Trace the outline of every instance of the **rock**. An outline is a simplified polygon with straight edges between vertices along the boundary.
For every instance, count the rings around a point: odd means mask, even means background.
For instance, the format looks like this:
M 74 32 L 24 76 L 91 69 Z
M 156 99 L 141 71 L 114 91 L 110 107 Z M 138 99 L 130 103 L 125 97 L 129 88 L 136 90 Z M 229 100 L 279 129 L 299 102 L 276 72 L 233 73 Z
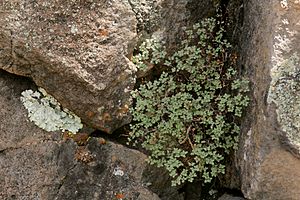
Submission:
M 176 188 L 169 188 L 170 181 L 165 181 L 170 178 L 159 171 L 150 170 L 146 162 L 146 155 L 138 151 L 130 149 L 122 145 L 106 140 L 95 138 L 90 138 L 85 146 L 78 146 L 76 142 L 66 137 L 62 139 L 62 134 L 57 132 L 46 132 L 36 126 L 28 120 L 26 110 L 22 105 L 20 99 L 20 93 L 25 89 L 34 89 L 35 87 L 30 80 L 0 71 L 0 119 L 1 123 L 0 142 L 0 199 L 6 199 L 10 200 L 17 199 L 51 199 L 64 200 L 73 199 L 108 200 L 121 198 L 126 199 L 153 200 L 168 199 L 168 195 L 175 197 L 174 199 L 182 200 L 177 192 Z M 161 177 L 162 183 L 149 181 L 148 176 Z M 151 185 L 156 188 L 160 188 L 157 194 L 152 191 L 146 186 Z M 168 193 L 162 192 L 167 190 Z M 159 187 L 155 185 L 159 183 Z
M 56 198 L 61 200 L 68 199 L 107 199 L 107 200 L 121 197 L 129 199 L 139 199 L 144 200 L 148 199 L 159 200 L 158 195 L 148 190 L 142 181 L 143 172 L 146 166 L 146 161 L 145 163 L 146 156 L 138 151 L 128 149 L 120 145 L 110 142 L 103 145 L 99 144 L 99 139 L 91 139 L 86 147 L 78 148 L 75 156 L 76 160 L 72 168 L 68 170 L 68 174 L 63 177 L 62 183 L 58 191 Z
M 214 7 L 210 4 L 212 0 L 205 1 L 205 6 L 192 5 L 194 1 L 176 0 L 157 1 L 147 0 L 118 0 L 74 1 L 70 2 L 64 1 L 46 2 L 19 0 L 13 1 L 5 0 L 0 2 L 0 68 L 15 74 L 30 77 L 38 86 L 43 88 L 60 102 L 62 106 L 72 111 L 81 118 L 85 124 L 109 133 L 130 122 L 131 117 L 128 111 L 131 104 L 130 97 L 130 92 L 133 88 L 135 83 L 135 67 L 130 60 L 138 37 L 143 38 L 153 34 L 159 35 L 164 38 L 169 46 L 174 45 L 182 32 L 181 27 L 187 24 L 187 20 L 190 14 L 211 12 Z
M 171 186 L 171 179 L 167 177 L 169 177 L 167 170 L 150 165 L 149 166 L 148 164 L 143 173 L 143 182 L 147 184 L 149 189 L 155 193 L 158 194 L 161 199 L 162 200 L 170 200 L 168 199 L 177 200 L 181 200 L 186 199 L 186 194 L 181 193 L 181 194 L 174 192 L 174 190 L 176 191 L 181 189 L 179 185 L 178 187 Z M 156 176 L 153 174 L 156 174 L 160 176 Z
M 235 197 L 231 195 L 227 194 L 222 195 L 219 199 L 218 197 L 218 200 L 246 200 L 244 198 L 240 197 Z
M 164 41 L 167 48 L 173 50 L 175 44 L 177 45 L 184 33 L 183 28 L 187 26 L 195 23 L 200 21 L 204 18 L 214 16 L 216 9 L 216 1 L 212 0 L 205 0 L 201 1 L 195 0 L 129 0 L 129 4 L 130 3 L 138 21 L 137 30 L 138 34 L 141 39 L 147 38 L 152 35 L 160 36 Z
M 204 18 L 209 17 L 213 17 L 216 12 L 217 4 L 221 1 L 215 0 L 207 0 L 203 1 L 193 0 L 189 0 L 186 7 L 189 11 L 189 20 L 193 22 L 193 23 L 201 21 Z M 223 4 L 227 2 L 222 2 Z
M 246 2 L 243 6 L 244 12 L 240 44 L 241 48 L 240 57 L 240 62 L 250 78 L 252 83 L 252 105 L 247 114 L 243 129 L 240 146 L 237 156 L 236 162 L 241 176 L 240 178 L 242 191 L 247 199 L 261 199 L 265 200 L 284 199 L 299 199 L 300 195 L 300 176 L 299 143 L 300 139 L 299 132 L 299 79 L 298 74 L 300 67 L 297 59 L 300 55 L 300 27 L 299 22 L 300 18 L 299 11 L 300 6 L 299 1 L 251 0 Z
M 123 0 L 113 1 L 74 1 L 70 2 L 64 1 L 47 2 L 19 0 L 15 1 L 5 0 L 0 3 L 0 68 L 12 73 L 32 78 L 37 85 L 44 88 L 60 102 L 64 107 L 68 108 L 81 117 L 86 124 L 110 133 L 117 128 L 129 122 L 128 108 L 130 104 L 130 94 L 135 82 L 133 65 L 129 59 L 136 41 L 136 18 L 129 3 Z

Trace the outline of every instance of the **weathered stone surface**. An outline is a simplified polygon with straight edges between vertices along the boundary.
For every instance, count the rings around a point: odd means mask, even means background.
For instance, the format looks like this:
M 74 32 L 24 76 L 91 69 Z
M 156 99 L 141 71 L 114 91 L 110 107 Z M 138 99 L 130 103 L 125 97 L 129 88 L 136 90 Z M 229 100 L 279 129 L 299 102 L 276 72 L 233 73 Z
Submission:
M 134 72 L 132 64 L 127 57 L 133 49 L 136 39 L 136 18 L 128 2 L 123 0 L 113 1 L 62 1 L 34 1 L 18 0 L 14 1 L 4 0 L 0 2 L 0 68 L 19 75 L 31 77 L 37 85 L 44 88 L 64 106 L 76 113 L 86 123 L 107 132 L 111 132 L 115 129 L 130 121 L 128 111 L 130 92 L 135 82 L 133 74 Z
M 170 45 L 175 44 L 180 35 L 182 26 L 186 25 L 191 14 L 211 12 L 214 8 L 212 0 L 208 0 L 200 7 L 192 1 L 180 0 L 144 0 L 140 1 L 134 0 L 124 0 L 62 1 L 51 1 L 1 0 L 0 5 L 0 68 L 15 74 L 31 77 L 38 86 L 42 87 L 59 101 L 65 107 L 77 114 L 86 124 L 109 133 L 129 122 L 131 118 L 127 110 L 130 105 L 130 96 L 129 92 L 133 89 L 135 81 L 135 66 L 131 63 L 130 58 L 138 38 L 142 39 L 152 34 L 160 35 Z
M 300 136 L 298 123 L 299 103 L 299 81 L 298 72 L 300 68 L 299 62 L 295 61 L 291 62 L 295 55 L 300 57 L 300 28 L 299 1 L 271 0 L 259 1 L 261 0 L 251 0 L 244 3 L 244 22 L 242 27 L 241 40 L 241 63 L 251 79 L 253 86 L 252 95 L 252 106 L 249 110 L 241 139 L 240 149 L 237 155 L 237 164 L 241 175 L 242 191 L 247 199 L 268 200 L 295 199 L 299 199 L 300 195 L 300 187 L 299 183 L 300 179 L 299 140 Z
M 148 165 L 145 169 L 143 173 L 143 182 L 145 183 L 149 183 L 148 186 L 150 190 L 159 195 L 159 197 L 163 200 L 170 200 L 168 199 L 177 200 L 181 200 L 186 199 L 186 194 L 182 193 L 180 195 L 177 193 L 173 191 L 181 188 L 180 187 L 175 187 L 171 186 L 171 179 L 165 177 L 169 177 L 167 170 L 150 165 Z M 153 176 L 153 174 L 159 174 L 159 176 Z
M 222 195 L 219 199 L 218 197 L 218 200 L 246 200 L 244 198 L 240 197 L 235 197 L 231 195 L 227 194 Z
M 123 198 L 144 200 L 148 199 L 159 200 L 160 198 L 155 194 L 146 188 L 146 184 L 142 183 L 142 178 L 143 172 L 146 166 L 145 160 L 146 156 L 140 152 L 128 149 L 120 145 L 109 142 L 106 144 L 100 145 L 98 139 L 91 139 L 85 149 L 84 147 L 77 150 L 82 152 L 81 154 L 77 154 L 75 163 L 72 168 L 68 170 L 68 174 L 63 177 L 62 183 L 57 194 L 57 198 L 62 200 L 67 199 L 113 199 L 117 196 L 123 196 Z
M 196 0 L 128 0 L 132 7 L 138 21 L 138 34 L 142 39 L 148 37 L 152 34 L 159 36 L 163 39 L 168 49 L 174 50 L 174 45 L 178 44 L 181 38 L 184 33 L 183 28 L 190 25 L 200 21 L 202 19 L 207 17 L 211 17 L 215 13 L 216 9 L 217 1 L 211 0 L 204 0 L 200 1 Z
M 123 197 L 127 199 L 151 200 L 168 199 L 167 195 L 177 197 L 173 199 L 183 200 L 174 188 L 169 188 L 170 182 L 166 181 L 168 177 L 158 171 L 150 170 L 145 161 L 147 156 L 140 152 L 109 141 L 104 142 L 98 139 L 93 138 L 88 141 L 86 146 L 78 146 L 73 140 L 62 138 L 61 133 L 46 132 L 32 124 L 26 116 L 26 111 L 22 105 L 20 99 L 20 93 L 25 89 L 34 88 L 31 82 L 23 78 L 0 71 L 0 119 L 1 123 L 0 140 L 0 199 L 22 199 L 26 200 L 39 199 L 50 199 L 65 200 L 72 199 L 109 200 L 116 199 L 116 197 Z M 162 183 L 151 181 L 147 178 L 150 174 L 155 177 L 159 177 L 166 182 Z M 157 195 L 147 188 L 148 184 L 159 189 Z M 155 185 L 159 183 L 159 187 Z

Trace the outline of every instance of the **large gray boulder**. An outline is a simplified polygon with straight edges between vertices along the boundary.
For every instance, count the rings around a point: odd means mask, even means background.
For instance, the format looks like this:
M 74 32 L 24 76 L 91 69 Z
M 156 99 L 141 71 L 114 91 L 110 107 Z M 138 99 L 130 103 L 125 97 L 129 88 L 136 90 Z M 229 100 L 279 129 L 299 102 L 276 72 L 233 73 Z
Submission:
M 300 172 L 299 147 L 300 136 L 299 115 L 300 111 L 299 92 L 300 87 L 299 78 L 299 73 L 300 67 L 298 58 L 300 57 L 300 19 L 299 10 L 300 6 L 299 1 L 259 0 L 244 1 L 243 12 L 244 21 L 242 26 L 241 41 L 241 63 L 251 80 L 252 84 L 252 105 L 247 114 L 240 145 L 239 151 L 237 155 L 237 164 L 241 177 L 240 179 L 243 193 L 247 199 L 266 200 L 279 200 L 284 199 L 297 200 L 300 196 Z
M 140 39 L 149 38 L 152 34 L 158 35 L 166 41 L 167 46 L 173 48 L 182 32 L 182 26 L 186 25 L 189 17 L 197 21 L 200 15 L 197 13 L 202 13 L 200 19 L 214 12 L 213 0 L 208 0 L 198 3 L 194 0 L 105 0 L 68 1 L 62 0 L 52 1 L 2 0 L 0 4 L 0 68 L 15 74 L 30 77 L 38 86 L 43 88 L 60 102 L 62 106 L 72 111 L 80 117 L 85 124 L 109 133 L 130 122 L 131 118 L 128 111 L 131 104 L 130 97 L 130 92 L 133 88 L 135 83 L 135 65 L 130 61 L 134 48 Z
M 113 199 L 152 200 L 167 199 L 170 197 L 176 200 L 183 200 L 182 196 L 178 194 L 176 188 L 171 187 L 168 175 L 161 170 L 148 166 L 146 159 L 146 155 L 136 150 L 130 149 L 122 145 L 96 138 L 90 138 L 87 142 L 83 142 L 86 146 L 80 146 L 72 140 L 58 132 L 47 132 L 39 128 L 29 121 L 27 117 L 27 113 L 21 102 L 20 97 L 22 91 L 26 89 L 35 89 L 33 83 L 25 78 L 9 74 L 1 70 L 0 75 L 0 179 L 0 199 L 14 200 L 12 199 L 37 200 L 71 200 L 75 199 L 80 200 L 109 200 Z M 160 179 L 148 178 L 150 177 L 160 177 Z
M 85 123 L 94 127 L 110 133 L 117 128 L 129 122 L 128 108 L 130 104 L 129 97 L 135 82 L 134 75 L 134 67 L 129 59 L 136 40 L 136 18 L 128 1 L 119 0 L 115 1 L 66 1 L 62 0 L 56 1 L 34 1 L 18 0 L 16 1 L 1 1 L 0 6 L 0 68 L 12 73 L 32 78 L 37 85 L 44 88 L 60 102 L 64 107 L 68 108 L 80 116 Z
M 95 138 L 89 140 L 85 146 L 78 146 L 74 141 L 61 138 L 61 132 L 49 133 L 37 127 L 28 119 L 26 111 L 20 101 L 21 92 L 27 89 L 37 90 L 36 85 L 44 88 L 65 107 L 77 114 L 88 125 L 109 133 L 131 121 L 128 112 L 130 104 L 130 93 L 135 83 L 135 67 L 130 60 L 134 47 L 139 39 L 147 38 L 152 34 L 160 35 L 167 41 L 167 45 L 172 47 L 178 38 L 191 13 L 215 10 L 211 7 L 194 5 L 195 1 L 175 0 L 122 0 L 50 1 L 2 0 L 0 4 L 0 68 L 11 73 L 28 77 L 36 83 L 0 70 L 0 199 L 92 199 L 109 200 L 117 198 L 148 200 L 162 199 L 183 200 L 183 194 L 178 194 L 177 188 L 171 187 L 169 178 L 165 171 L 146 164 L 144 154 L 109 141 L 105 143 Z

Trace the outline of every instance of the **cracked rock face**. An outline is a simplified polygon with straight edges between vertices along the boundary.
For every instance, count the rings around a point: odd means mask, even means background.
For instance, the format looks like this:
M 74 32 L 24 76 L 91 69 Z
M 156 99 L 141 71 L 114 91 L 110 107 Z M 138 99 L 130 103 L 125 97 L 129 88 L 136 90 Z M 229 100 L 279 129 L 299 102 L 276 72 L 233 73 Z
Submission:
M 121 145 L 108 141 L 105 143 L 96 138 L 92 138 L 87 142 L 86 146 L 78 146 L 73 140 L 62 138 L 61 133 L 49 132 L 44 131 L 33 124 L 26 118 L 26 111 L 22 105 L 19 96 L 24 89 L 34 89 L 32 83 L 24 78 L 9 74 L 0 70 L 0 159 L 0 199 L 5 199 L 9 200 L 18 199 L 30 200 L 35 199 L 49 199 L 66 200 L 70 199 L 83 200 L 111 200 L 121 196 L 126 199 L 139 200 L 152 200 L 167 199 L 170 197 L 175 200 L 182 200 L 182 198 L 177 192 L 175 188 L 170 187 L 170 182 L 167 175 L 160 170 L 153 171 L 146 163 L 146 155 L 135 150 L 129 149 Z M 155 193 L 146 187 L 149 185 L 156 188 Z M 159 181 L 147 178 L 150 177 L 160 177 Z
M 244 4 L 244 18 L 243 31 L 240 35 L 242 52 L 241 53 L 241 61 L 251 79 L 253 91 L 252 96 L 252 106 L 248 113 L 244 131 L 241 137 L 241 143 L 238 155 L 238 166 L 241 177 L 241 185 L 243 193 L 247 199 L 261 199 L 265 200 L 284 199 L 297 200 L 300 196 L 300 162 L 299 158 L 300 142 L 299 114 L 300 110 L 299 97 L 299 80 L 300 32 L 300 6 L 299 1 L 271 0 L 262 1 L 258 0 L 251 0 Z
M 135 66 L 131 63 L 130 58 L 139 36 L 137 32 L 147 35 L 157 31 L 169 44 L 173 44 L 180 32 L 180 28 L 186 24 L 189 13 L 186 8 L 188 1 L 182 0 L 157 0 L 153 1 L 149 0 L 138 1 L 134 0 L 123 0 L 51 1 L 2 0 L 0 4 L 0 68 L 12 73 L 32 78 L 35 83 L 57 99 L 62 105 L 75 113 L 88 125 L 109 133 L 129 122 L 131 118 L 128 112 L 130 104 L 130 92 L 133 88 L 135 83 Z
M 53 1 L 1 0 L 0 5 L 0 68 L 15 74 L 30 77 L 38 86 L 43 88 L 60 102 L 62 106 L 69 109 L 81 118 L 84 123 L 92 127 L 109 133 L 130 122 L 131 117 L 128 111 L 131 104 L 130 91 L 134 88 L 136 67 L 130 60 L 137 41 L 154 34 L 161 36 L 166 42 L 167 46 L 172 47 L 180 37 L 183 26 L 187 25 L 188 19 L 192 15 L 199 16 L 198 13 L 211 13 L 214 8 L 212 0 L 206 0 L 203 5 L 195 4 L 195 0 L 102 0 L 68 1 L 61 0 Z
M 5 0 L 0 2 L 0 68 L 12 73 L 32 78 L 37 85 L 44 88 L 52 95 L 65 107 L 71 110 L 80 117 L 84 122 L 93 127 L 110 133 L 117 128 L 129 122 L 128 108 L 130 104 L 130 92 L 135 84 L 134 73 L 134 67 L 127 57 L 132 53 L 136 38 L 136 18 L 128 1 L 119 0 L 115 1 L 111 0 L 104 1 L 100 0 L 94 1 L 47 1 Z

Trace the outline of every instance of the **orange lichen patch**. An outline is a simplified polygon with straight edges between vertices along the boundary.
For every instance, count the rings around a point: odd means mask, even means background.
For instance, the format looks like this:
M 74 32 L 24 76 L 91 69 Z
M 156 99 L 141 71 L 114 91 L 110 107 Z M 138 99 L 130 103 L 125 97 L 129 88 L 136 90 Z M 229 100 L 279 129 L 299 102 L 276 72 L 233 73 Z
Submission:
M 119 108 L 117 112 L 117 116 L 120 117 L 121 117 L 126 114 L 127 114 L 129 110 L 129 106 L 126 104 L 125 105 Z
M 117 161 L 117 157 L 114 155 L 111 156 L 111 161 L 114 162 L 116 162 Z
M 89 111 L 85 114 L 90 118 L 94 117 L 96 113 L 91 111 Z
M 109 35 L 109 31 L 106 29 L 99 29 L 98 33 L 100 34 L 98 35 L 105 37 Z
M 88 163 L 94 160 L 94 157 L 89 150 L 88 150 L 83 147 L 79 147 L 76 151 L 75 155 L 75 159 L 79 161 L 84 163 Z
M 99 144 L 103 145 L 106 144 L 106 140 L 103 138 L 99 138 Z
M 65 141 L 69 139 L 72 139 L 74 141 L 80 146 L 86 145 L 89 138 L 89 134 L 87 133 L 80 133 L 74 134 L 70 132 L 64 132 L 63 135 L 63 140 Z
M 66 141 L 73 138 L 74 134 L 73 134 L 70 132 L 65 131 L 64 133 L 63 131 L 63 140 Z
M 106 112 L 105 112 L 102 117 L 103 120 L 106 121 L 111 121 L 112 119 L 110 114 Z
M 76 133 L 78 134 L 74 134 L 73 139 L 78 145 L 86 145 L 88 141 L 89 137 L 89 134 L 87 133 Z
M 125 195 L 122 193 L 118 193 L 114 196 L 118 199 L 122 199 L 125 198 Z

